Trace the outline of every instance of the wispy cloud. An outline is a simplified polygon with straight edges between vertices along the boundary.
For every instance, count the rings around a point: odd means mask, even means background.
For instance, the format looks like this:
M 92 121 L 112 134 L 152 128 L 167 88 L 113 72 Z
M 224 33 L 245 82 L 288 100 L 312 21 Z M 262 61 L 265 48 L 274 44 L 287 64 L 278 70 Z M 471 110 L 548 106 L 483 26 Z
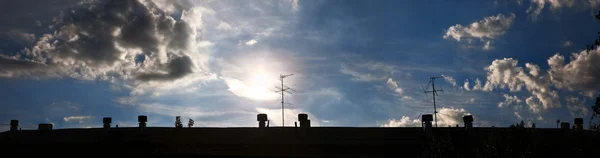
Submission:
M 92 116 L 90 115 L 88 116 L 68 116 L 63 118 L 64 122 L 76 121 L 80 123 L 82 123 L 87 120 L 94 118 L 96 116 Z

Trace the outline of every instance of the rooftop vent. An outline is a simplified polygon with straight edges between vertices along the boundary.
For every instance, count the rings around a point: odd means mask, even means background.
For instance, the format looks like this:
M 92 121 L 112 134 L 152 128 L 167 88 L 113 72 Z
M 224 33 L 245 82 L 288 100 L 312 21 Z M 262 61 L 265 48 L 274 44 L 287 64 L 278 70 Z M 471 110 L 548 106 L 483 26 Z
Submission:
M 19 122 L 18 120 L 11 120 L 10 123 L 10 131 L 13 132 L 17 131 Z
M 260 113 L 262 114 L 258 114 L 257 117 L 257 121 L 259 121 L 259 128 L 264 128 L 266 126 L 266 122 L 268 119 L 267 114 L 266 114 Z
M 433 116 L 430 114 L 424 114 L 426 115 L 422 115 L 422 122 L 429 122 L 433 121 Z
M 104 117 L 103 120 L 103 126 L 105 129 L 109 129 L 111 125 L 112 121 L 112 118 L 110 117 Z
M 579 130 L 583 129 L 583 122 L 584 122 L 583 118 L 575 118 L 574 121 L 575 128 L 579 129 Z
M 299 114 L 298 115 L 298 119 L 300 123 L 300 127 L 303 128 L 307 128 L 311 126 L 310 124 L 310 120 L 308 119 L 308 115 L 303 113 Z
M 464 117 L 463 115 L 463 120 L 466 128 L 472 128 L 472 124 L 474 120 L 472 115 L 465 115 Z
M 139 115 L 138 118 L 139 126 L 140 128 L 144 128 L 146 127 L 147 117 L 148 116 L 143 115 Z
M 421 116 L 422 118 L 422 127 L 426 128 L 424 129 L 426 130 L 430 129 L 432 126 L 433 116 L 430 114 L 425 114 Z

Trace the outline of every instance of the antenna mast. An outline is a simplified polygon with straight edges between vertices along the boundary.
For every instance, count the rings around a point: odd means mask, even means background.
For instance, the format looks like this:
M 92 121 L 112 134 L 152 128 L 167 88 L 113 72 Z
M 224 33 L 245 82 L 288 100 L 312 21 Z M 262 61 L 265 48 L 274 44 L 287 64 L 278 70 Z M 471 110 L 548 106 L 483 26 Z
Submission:
M 432 93 L 433 97 L 434 113 L 434 118 L 435 126 L 438 127 L 437 120 L 437 113 L 435 96 L 439 94 L 437 94 L 438 91 L 442 91 L 443 93 L 443 89 L 437 90 L 435 88 L 435 82 L 434 84 L 435 79 L 440 78 L 442 77 L 430 77 L 430 79 L 429 84 L 430 82 L 432 86 L 432 90 L 430 91 L 426 91 L 424 88 L 424 93 Z
M 284 98 L 284 92 L 291 94 L 292 93 L 288 91 L 294 91 L 295 93 L 295 90 L 289 87 L 284 85 L 283 80 L 284 82 L 284 78 L 288 77 L 293 75 L 294 74 L 282 75 L 280 73 L 280 77 L 279 78 L 281 82 L 281 87 L 277 86 L 275 86 L 275 88 L 279 89 L 274 92 L 276 93 L 281 93 L 281 99 L 282 117 L 282 127 L 284 127 L 285 126 L 284 121 L 284 103 L 285 105 Z

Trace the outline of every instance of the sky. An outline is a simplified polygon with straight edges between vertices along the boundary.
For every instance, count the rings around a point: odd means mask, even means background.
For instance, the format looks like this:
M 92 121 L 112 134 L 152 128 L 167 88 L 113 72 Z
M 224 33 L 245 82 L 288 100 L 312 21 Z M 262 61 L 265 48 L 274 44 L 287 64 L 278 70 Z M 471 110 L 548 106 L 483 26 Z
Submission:
M 600 50 L 585 51 L 587 45 L 594 42 L 600 21 L 594 18 L 600 7 L 599 0 L 558 0 L 418 1 L 301 0 L 203 0 L 138 0 L 57 0 L 52 1 L 22 0 L 1 2 L 0 11 L 0 59 L 0 120 L 5 122 L 0 130 L 7 130 L 10 119 L 19 119 L 22 129 L 36 129 L 38 123 L 53 123 L 55 128 L 79 128 L 102 127 L 102 117 L 113 117 L 113 126 L 136 127 L 138 115 L 148 115 L 148 126 L 173 127 L 176 116 L 182 116 L 185 125 L 188 119 L 193 119 L 196 127 L 257 127 L 256 114 L 267 113 L 271 126 L 293 126 L 299 113 L 307 113 L 313 126 L 390 127 L 420 127 L 420 115 L 433 113 L 433 97 L 431 91 L 430 77 L 435 77 L 435 88 L 439 90 L 436 100 L 439 127 L 463 125 L 462 116 L 473 115 L 475 127 L 505 127 L 523 120 L 531 126 L 554 128 L 557 120 L 571 122 L 576 116 L 588 120 L 592 114 L 591 107 L 600 93 Z M 294 74 L 284 79 L 285 85 L 295 90 L 285 96 L 285 123 L 281 121 L 281 95 L 273 92 L 280 83 L 279 75 Z

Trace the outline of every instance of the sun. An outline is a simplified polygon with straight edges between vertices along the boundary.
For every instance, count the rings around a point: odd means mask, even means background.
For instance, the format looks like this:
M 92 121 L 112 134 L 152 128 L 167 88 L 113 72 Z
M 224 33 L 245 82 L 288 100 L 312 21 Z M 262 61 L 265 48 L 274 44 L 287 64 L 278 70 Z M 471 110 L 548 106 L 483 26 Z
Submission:
M 248 85 L 248 94 L 250 98 L 257 100 L 272 100 L 277 98 L 277 94 L 271 90 L 272 88 L 270 87 L 274 87 L 276 82 L 273 78 L 277 77 L 275 76 L 269 76 L 262 72 L 257 72 L 255 73 L 254 73 Z

